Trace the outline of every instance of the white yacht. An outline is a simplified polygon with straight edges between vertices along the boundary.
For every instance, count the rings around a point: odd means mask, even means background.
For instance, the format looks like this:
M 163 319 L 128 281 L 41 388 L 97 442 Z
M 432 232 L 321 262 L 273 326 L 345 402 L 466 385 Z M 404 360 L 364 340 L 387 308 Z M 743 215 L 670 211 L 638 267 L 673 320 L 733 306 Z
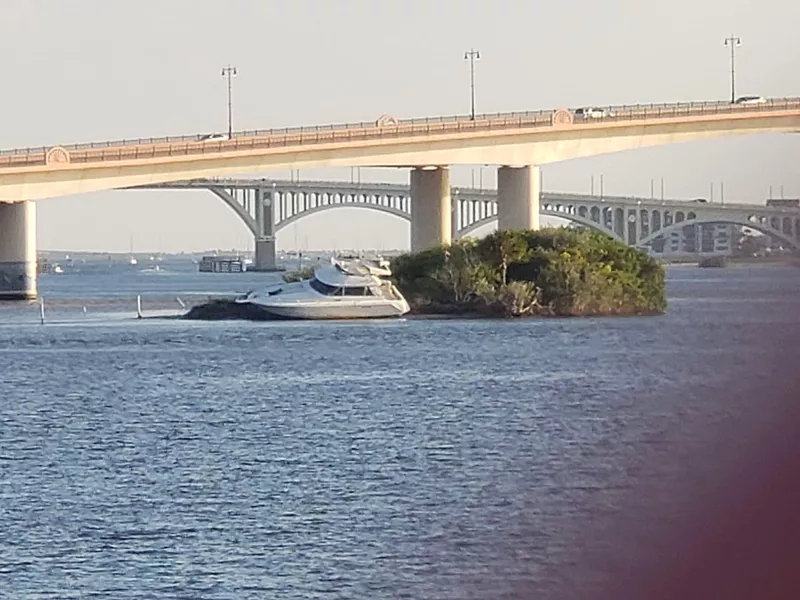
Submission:
M 255 306 L 274 318 L 293 319 L 346 319 L 400 317 L 409 311 L 408 303 L 389 279 L 391 272 L 386 261 L 357 259 L 352 261 L 332 260 L 331 265 L 318 268 L 311 279 L 276 285 L 262 290 L 254 291 L 236 299 L 237 303 Z

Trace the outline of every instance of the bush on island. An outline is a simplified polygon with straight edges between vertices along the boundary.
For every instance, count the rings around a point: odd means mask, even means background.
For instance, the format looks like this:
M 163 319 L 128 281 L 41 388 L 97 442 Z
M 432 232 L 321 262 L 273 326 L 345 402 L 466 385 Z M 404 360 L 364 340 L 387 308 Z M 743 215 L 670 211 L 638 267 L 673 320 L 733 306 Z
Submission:
M 655 260 L 643 253 L 598 232 L 551 228 L 534 231 L 499 231 L 479 240 L 469 238 L 457 241 L 451 245 L 399 256 L 392 263 L 393 279 L 416 313 L 470 314 L 510 317 L 537 315 L 568 316 L 661 314 L 666 307 L 663 269 Z
M 310 279 L 314 276 L 315 271 L 320 265 L 309 265 L 290 271 L 288 271 L 282 274 L 282 278 L 284 282 L 291 283 L 303 280 Z

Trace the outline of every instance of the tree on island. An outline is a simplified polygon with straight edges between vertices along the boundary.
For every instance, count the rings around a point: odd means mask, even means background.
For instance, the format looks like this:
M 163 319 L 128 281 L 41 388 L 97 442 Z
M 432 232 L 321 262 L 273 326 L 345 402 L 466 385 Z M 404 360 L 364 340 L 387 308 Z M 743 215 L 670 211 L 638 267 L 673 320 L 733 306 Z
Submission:
M 524 263 L 529 256 L 531 251 L 526 240 L 516 232 L 507 230 L 500 230 L 484 238 L 479 243 L 481 253 L 492 266 L 499 269 L 501 285 L 507 285 L 508 281 L 507 276 L 509 265 L 513 263 Z
M 663 312 L 666 305 L 663 270 L 657 262 L 645 254 L 597 232 L 556 229 L 545 229 L 537 231 L 498 231 L 480 240 L 468 239 L 460 240 L 449 246 L 397 257 L 392 264 L 395 282 L 416 312 L 475 314 L 492 316 L 557 315 L 648 314 Z

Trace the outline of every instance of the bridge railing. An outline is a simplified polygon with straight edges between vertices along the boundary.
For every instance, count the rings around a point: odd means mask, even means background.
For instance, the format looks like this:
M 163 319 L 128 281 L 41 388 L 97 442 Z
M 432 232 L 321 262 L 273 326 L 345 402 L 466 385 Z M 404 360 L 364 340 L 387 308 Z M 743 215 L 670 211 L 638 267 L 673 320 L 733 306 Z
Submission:
M 550 127 L 555 110 L 532 111 L 476 115 L 475 119 L 465 116 L 431 117 L 398 120 L 389 124 L 370 122 L 294 127 L 236 132 L 230 139 L 203 141 L 199 135 L 170 136 L 63 145 L 70 155 L 70 162 L 82 163 L 219 153 L 233 151 L 366 140 L 373 139 L 410 137 L 421 135 L 474 132 L 520 128 Z M 747 114 L 800 109 L 800 98 L 769 99 L 761 104 L 733 104 L 721 101 L 660 104 L 640 104 L 602 107 L 606 115 L 601 119 L 577 118 L 572 111 L 574 121 L 581 123 L 599 123 L 723 114 Z M 44 164 L 48 148 L 38 147 L 0 151 L 0 168 Z

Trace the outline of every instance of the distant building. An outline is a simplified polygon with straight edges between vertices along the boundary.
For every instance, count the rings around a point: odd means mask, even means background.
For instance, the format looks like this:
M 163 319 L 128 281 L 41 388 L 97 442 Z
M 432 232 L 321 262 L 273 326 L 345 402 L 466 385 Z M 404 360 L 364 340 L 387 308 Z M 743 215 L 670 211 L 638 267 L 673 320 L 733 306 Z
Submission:
M 58 263 L 52 262 L 46 256 L 39 254 L 41 255 L 37 255 L 37 275 L 56 274 L 60 274 L 64 273 L 64 270 Z
M 246 265 L 244 259 L 239 256 L 204 256 L 199 264 L 199 272 L 229 273 L 238 273 L 246 271 Z
M 652 253 L 667 258 L 671 255 L 675 257 L 687 256 L 699 254 L 727 256 L 732 255 L 744 228 L 737 224 L 719 223 L 708 223 L 694 224 L 690 222 L 684 226 L 654 240 L 651 245 Z
M 53 264 L 49 261 L 47 257 L 40 254 L 37 257 L 37 274 L 50 274 L 53 270 Z
M 771 207 L 792 208 L 800 208 L 800 198 L 788 199 L 766 199 L 766 205 Z

